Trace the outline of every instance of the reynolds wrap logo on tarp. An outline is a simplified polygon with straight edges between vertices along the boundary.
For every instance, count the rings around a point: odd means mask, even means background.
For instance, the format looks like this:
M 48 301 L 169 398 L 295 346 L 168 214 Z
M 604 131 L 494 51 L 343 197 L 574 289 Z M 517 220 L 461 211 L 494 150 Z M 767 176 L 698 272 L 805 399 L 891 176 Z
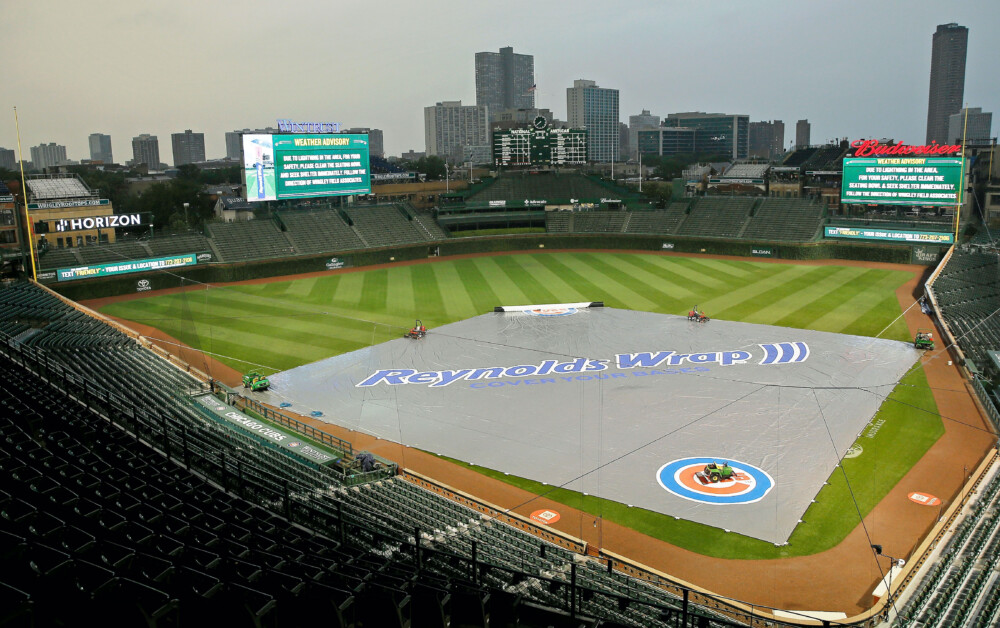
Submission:
M 538 364 L 435 371 L 418 371 L 414 369 L 384 369 L 376 371 L 354 387 L 371 387 L 379 384 L 396 385 L 421 384 L 436 388 L 444 387 L 459 381 L 495 380 L 505 378 L 521 378 L 599 373 L 610 370 L 654 369 L 674 367 L 698 367 L 703 371 L 707 365 L 731 366 L 752 364 L 756 358 L 750 351 L 738 350 L 683 354 L 668 350 L 664 351 L 617 354 L 613 359 L 597 359 L 579 358 L 568 361 L 546 360 Z M 809 347 L 804 341 L 758 344 L 763 353 L 756 365 L 766 365 L 800 363 L 809 358 Z M 681 368 L 679 372 L 692 372 L 691 368 Z

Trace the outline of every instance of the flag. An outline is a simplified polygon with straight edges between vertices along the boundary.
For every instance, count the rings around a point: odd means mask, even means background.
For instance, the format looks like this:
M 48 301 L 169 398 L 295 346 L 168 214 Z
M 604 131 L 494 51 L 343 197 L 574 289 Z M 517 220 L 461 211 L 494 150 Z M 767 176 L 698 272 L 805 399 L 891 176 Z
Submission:
M 535 84 L 533 84 L 527 91 L 528 93 L 533 92 L 536 90 L 537 85 Z

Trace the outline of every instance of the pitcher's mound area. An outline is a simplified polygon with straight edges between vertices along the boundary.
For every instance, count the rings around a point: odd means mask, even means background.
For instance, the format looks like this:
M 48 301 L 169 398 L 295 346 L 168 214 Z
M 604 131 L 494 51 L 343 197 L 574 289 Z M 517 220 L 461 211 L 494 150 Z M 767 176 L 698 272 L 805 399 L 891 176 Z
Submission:
M 325 421 L 482 466 L 782 544 L 843 455 L 919 353 L 909 344 L 872 338 L 716 320 L 701 324 L 682 317 L 607 308 L 565 308 L 557 310 L 491 313 L 430 330 L 424 339 L 402 338 L 276 374 L 263 400 L 274 405 L 287 400 L 298 413 L 321 411 Z M 730 463 L 726 475 L 715 482 L 698 475 L 711 462 Z

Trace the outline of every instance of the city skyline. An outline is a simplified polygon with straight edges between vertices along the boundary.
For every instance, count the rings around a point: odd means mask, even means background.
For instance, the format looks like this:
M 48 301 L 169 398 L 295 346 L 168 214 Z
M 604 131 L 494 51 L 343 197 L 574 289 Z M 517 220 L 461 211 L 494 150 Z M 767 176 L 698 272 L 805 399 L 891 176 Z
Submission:
M 205 133 L 206 158 L 224 157 L 226 130 L 274 126 L 278 117 L 383 129 L 387 155 L 423 149 L 423 108 L 445 101 L 475 102 L 475 53 L 508 47 L 534 58 L 536 106 L 566 120 L 565 93 L 575 79 L 586 78 L 619 89 L 621 122 L 645 109 L 658 116 L 687 111 L 722 111 L 749 115 L 751 121 L 810 119 L 814 144 L 842 137 L 888 137 L 919 144 L 925 133 L 932 36 L 938 25 L 955 22 L 969 28 L 964 105 L 997 111 L 1000 85 L 991 75 L 992 60 L 1000 56 L 1000 5 L 984 0 L 952 5 L 922 1 L 870 3 L 848 1 L 831 5 L 773 2 L 651 6 L 619 10 L 605 18 L 598 2 L 581 2 L 570 15 L 562 8 L 515 2 L 501 16 L 486 8 L 428 3 L 414 21 L 403 4 L 388 2 L 376 29 L 349 27 L 370 22 L 375 15 L 369 8 L 296 1 L 283 10 L 289 15 L 310 15 L 310 20 L 258 21 L 252 16 L 274 10 L 263 2 L 165 5 L 123 5 L 109 0 L 86 6 L 54 0 L 44 3 L 20 3 L 9 8 L 9 18 L 22 26 L 9 34 L 8 45 L 26 56 L 1 67 L 0 146 L 17 149 L 12 107 L 18 106 L 22 148 L 54 142 L 66 146 L 69 160 L 87 159 L 90 133 L 108 133 L 119 147 L 143 132 L 164 138 L 191 127 Z M 426 40 L 414 25 L 449 19 L 449 38 Z M 30 43 L 41 33 L 35 23 L 62 34 L 42 49 Z M 257 38 L 267 42 L 262 54 L 247 55 L 246 43 Z M 321 36 L 330 28 L 326 15 L 344 27 L 334 41 Z M 166 51 L 157 59 L 126 54 L 136 48 Z M 175 46 L 179 31 L 195 44 Z M 554 31 L 573 33 L 572 37 L 552 37 Z

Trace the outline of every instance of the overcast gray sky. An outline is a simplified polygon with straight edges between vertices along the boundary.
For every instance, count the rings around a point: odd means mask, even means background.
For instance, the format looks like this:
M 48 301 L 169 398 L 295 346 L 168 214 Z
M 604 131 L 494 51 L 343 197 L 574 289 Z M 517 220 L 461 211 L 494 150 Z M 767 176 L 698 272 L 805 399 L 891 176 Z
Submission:
M 205 134 L 208 159 L 225 156 L 224 131 L 274 125 L 277 118 L 383 128 L 387 154 L 424 149 L 423 107 L 446 99 L 475 104 L 474 53 L 512 45 L 515 52 L 534 55 L 538 106 L 552 109 L 557 118 L 566 119 L 566 88 L 580 77 L 620 90 L 621 121 L 645 108 L 658 115 L 691 110 L 748 114 L 752 120 L 783 119 L 786 125 L 786 144 L 793 138 L 796 119 L 810 119 L 813 144 L 838 137 L 890 137 L 910 143 L 924 142 L 932 35 L 938 24 L 956 22 L 970 28 L 964 101 L 1000 116 L 1000 0 L 816 1 L 615 2 L 583 0 L 572 2 L 341 2 L 326 0 L 176 0 L 169 2 L 110 0 L 6 0 L 4 4 L 3 61 L 0 65 L 0 146 L 17 149 L 13 109 L 17 105 L 25 158 L 30 146 L 50 142 L 66 145 L 69 159 L 89 159 L 87 136 L 95 131 L 111 134 L 116 162 L 131 159 L 131 137 L 145 132 L 159 136 L 162 161 L 171 162 L 170 134 L 189 128 Z

